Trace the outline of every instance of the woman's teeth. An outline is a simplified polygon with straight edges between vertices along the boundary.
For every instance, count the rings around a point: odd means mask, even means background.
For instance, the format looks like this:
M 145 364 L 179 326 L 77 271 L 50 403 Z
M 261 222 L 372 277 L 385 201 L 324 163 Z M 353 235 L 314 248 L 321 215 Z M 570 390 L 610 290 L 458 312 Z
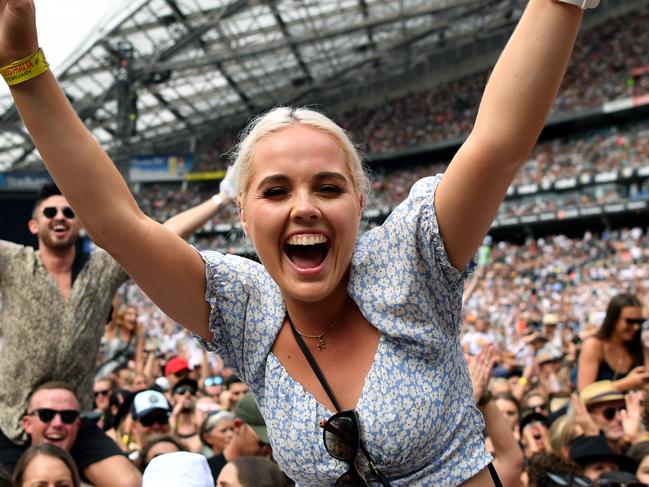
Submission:
M 321 234 L 312 234 L 310 235 L 295 235 L 288 239 L 287 244 L 290 245 L 303 245 L 301 246 L 309 245 L 313 245 L 326 243 L 328 241 L 327 237 Z

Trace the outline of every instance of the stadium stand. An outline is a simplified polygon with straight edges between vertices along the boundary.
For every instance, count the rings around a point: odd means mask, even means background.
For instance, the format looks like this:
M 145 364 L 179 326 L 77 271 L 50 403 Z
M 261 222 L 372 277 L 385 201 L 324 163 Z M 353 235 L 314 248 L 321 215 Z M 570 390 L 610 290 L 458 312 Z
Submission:
M 620 295 L 633 295 L 639 300 L 643 322 L 649 313 L 649 2 L 615 2 L 582 33 L 551 116 L 536 147 L 508 190 L 492 228 L 476 256 L 476 267 L 465 283 L 462 334 L 475 389 L 481 367 L 492 378 L 485 396 L 506 416 L 513 403 L 518 415 L 510 428 L 523 450 L 530 479 L 538 473 L 558 475 L 563 483 L 590 475 L 587 464 L 566 463 L 573 454 L 559 440 L 576 438 L 578 431 L 607 438 L 610 458 L 628 454 L 642 460 L 633 450 L 649 438 L 649 407 L 641 405 L 641 386 L 619 387 L 627 402 L 616 397 L 604 406 L 627 409 L 637 420 L 617 439 L 613 430 L 623 423 L 618 413 L 600 425 L 601 418 L 611 414 L 584 395 L 570 407 L 584 409 L 558 420 L 578 382 L 577 369 L 583 344 L 610 337 L 593 338 L 607 318 L 607 306 Z M 206 355 L 189 333 L 163 314 L 132 280 L 119 288 L 96 366 L 104 365 L 115 345 L 125 345 L 117 367 L 95 381 L 96 410 L 85 415 L 99 424 L 133 460 L 141 449 L 129 431 L 132 394 L 151 387 L 182 405 L 173 392 L 187 398 L 186 415 L 192 427 L 186 438 L 178 438 L 179 406 L 173 412 L 171 428 L 162 416 L 151 420 L 164 434 L 151 440 L 172 443 L 175 450 L 194 449 L 208 456 L 219 455 L 216 427 L 208 428 L 209 419 L 216 411 L 233 408 L 229 401 L 238 384 L 216 355 Z M 117 109 L 95 105 L 112 88 L 103 86 L 88 104 L 75 104 L 96 134 L 106 132 L 102 141 L 118 155 L 127 150 L 145 160 L 158 155 L 179 169 L 170 177 L 131 177 L 130 188 L 144 212 L 160 222 L 213 197 L 228 165 L 236 135 L 249 114 L 292 98 L 284 93 L 299 90 L 295 102 L 312 101 L 297 78 L 288 86 L 279 85 L 283 72 L 269 74 L 269 84 L 277 84 L 276 94 L 257 89 L 259 78 L 241 76 L 239 83 L 230 80 L 222 93 L 216 83 L 205 86 L 212 96 L 231 100 L 227 103 L 205 101 L 205 111 L 221 109 L 232 121 L 214 120 L 215 128 L 197 110 L 195 128 L 187 119 L 184 102 L 198 103 L 199 91 L 191 88 L 183 95 L 182 78 L 167 86 L 162 78 L 159 98 L 148 92 L 137 116 L 146 119 L 126 150 L 101 120 L 118 118 Z M 443 173 L 455 151 L 469 133 L 490 69 L 477 63 L 423 91 L 414 74 L 400 90 L 370 92 L 366 98 L 332 106 L 333 118 L 349 131 L 366 155 L 373 186 L 364 211 L 363 232 L 378 226 L 405 199 L 414 182 L 427 175 Z M 25 156 L 1 159 L 0 204 L 28 214 L 34 185 L 43 176 L 28 143 L 3 133 L 6 152 Z M 224 206 L 189 241 L 200 250 L 214 250 L 256 258 L 254 249 L 241 230 L 235 203 Z M 152 16 L 153 2 L 141 2 L 147 5 L 125 17 L 117 30 L 132 31 L 147 23 L 175 23 L 184 16 L 175 12 L 165 21 Z M 88 74 L 72 68 L 61 77 L 71 97 L 81 101 L 87 93 L 74 83 L 106 65 L 88 61 Z M 170 52 L 159 61 L 172 71 L 186 66 Z M 192 30 L 185 19 L 186 32 L 176 27 L 176 43 L 191 43 Z M 332 83 L 317 94 L 335 101 L 340 84 Z M 208 17 L 238 15 L 234 5 L 231 10 L 206 9 Z M 534 417 L 533 394 L 541 394 L 544 408 L 540 417 Z M 134 329 L 124 332 L 126 308 L 136 315 Z M 235 420 L 226 415 L 223 438 L 231 438 Z M 0 214 L 5 239 L 16 222 Z M 227 78 L 227 71 L 216 58 L 209 69 Z M 245 59 L 266 55 L 261 46 L 253 46 Z M 614 362 L 612 382 L 623 380 L 631 365 L 620 376 Z M 5 123 L 15 123 L 15 114 L 5 105 Z M 12 179 L 29 182 L 27 190 L 8 184 Z M 488 33 L 501 36 L 503 25 L 491 26 Z M 482 349 L 476 357 L 469 351 L 474 340 Z M 379 29 L 366 18 L 361 30 Z M 497 451 L 497 438 L 487 438 L 492 452 Z M 649 485 L 649 475 L 637 471 L 638 478 Z M 511 22 L 518 9 L 503 16 Z M 364 65 L 372 62 L 364 58 L 353 62 Z M 202 55 L 215 56 L 203 45 Z M 182 380 L 180 393 L 172 381 Z M 244 86 L 255 96 L 246 99 Z M 0 348 L 2 307 L 0 300 Z M 640 342 L 639 330 L 632 340 Z

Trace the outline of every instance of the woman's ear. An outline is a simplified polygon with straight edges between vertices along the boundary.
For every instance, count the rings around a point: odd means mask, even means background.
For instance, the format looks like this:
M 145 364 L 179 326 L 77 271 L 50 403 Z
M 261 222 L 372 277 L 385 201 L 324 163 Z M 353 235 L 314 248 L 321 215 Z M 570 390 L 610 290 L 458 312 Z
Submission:
M 238 212 L 239 217 L 244 235 L 248 236 L 247 227 L 247 223 L 245 213 L 241 199 L 240 195 L 236 200 L 236 204 Z

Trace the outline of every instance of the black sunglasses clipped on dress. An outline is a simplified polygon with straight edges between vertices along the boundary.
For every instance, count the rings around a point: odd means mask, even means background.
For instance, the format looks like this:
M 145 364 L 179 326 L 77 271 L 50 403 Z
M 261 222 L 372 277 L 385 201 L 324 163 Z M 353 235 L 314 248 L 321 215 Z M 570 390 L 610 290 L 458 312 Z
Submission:
M 46 408 L 39 408 L 27 414 L 30 415 L 37 415 L 40 421 L 44 423 L 48 423 L 52 421 L 57 414 L 60 416 L 62 422 L 69 425 L 79 418 L 80 414 L 79 410 L 57 410 Z
M 43 207 L 42 213 L 46 218 L 51 219 L 57 215 L 59 208 L 53 206 Z M 74 219 L 75 215 L 74 211 L 68 206 L 60 207 L 62 213 L 65 218 L 70 219 Z
M 338 412 L 325 421 L 321 420 L 320 425 L 323 429 L 323 438 L 326 451 L 333 457 L 348 464 L 348 470 L 335 481 L 334 487 L 369 487 L 356 462 L 356 456 L 360 449 L 368 462 L 369 468 L 383 487 L 390 487 L 390 483 L 380 470 L 376 467 L 371 457 L 361 441 L 358 415 L 354 409 L 342 411 L 330 387 L 316 361 L 296 329 L 288 313 L 287 317 L 296 341 L 316 376 Z
M 367 487 L 368 485 L 356 462 L 356 457 L 359 450 L 364 454 L 373 473 L 382 481 L 383 474 L 378 470 L 360 442 L 359 420 L 355 410 L 345 410 L 335 414 L 325 421 L 321 421 L 320 425 L 323 429 L 323 437 L 326 450 L 333 457 L 348 464 L 349 468 L 343 475 L 339 477 L 334 485 L 336 487 Z

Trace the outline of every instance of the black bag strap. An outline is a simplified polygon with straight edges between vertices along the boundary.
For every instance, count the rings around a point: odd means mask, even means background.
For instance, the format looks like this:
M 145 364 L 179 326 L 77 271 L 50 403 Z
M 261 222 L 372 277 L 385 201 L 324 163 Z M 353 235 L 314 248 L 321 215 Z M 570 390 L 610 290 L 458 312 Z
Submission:
M 495 487 L 503 487 L 503 485 L 500 479 L 492 462 L 488 466 L 489 472 L 493 481 Z
M 337 412 L 342 411 L 333 393 L 315 359 L 308 348 L 300 334 L 297 331 L 290 317 L 287 312 L 287 318 L 296 341 L 317 377 L 323 388 L 332 402 Z M 487 466 L 495 487 L 503 487 L 498 475 L 492 463 Z M 389 483 L 379 471 L 379 480 L 385 485 L 389 485 Z M 361 441 L 361 448 L 370 461 L 372 462 L 371 458 L 364 448 Z
M 330 387 L 316 361 L 301 336 L 297 331 L 290 317 L 287 312 L 287 318 L 291 327 L 294 336 L 305 357 L 309 363 L 320 383 L 335 407 L 337 412 L 342 411 Z
M 297 331 L 290 317 L 287 312 L 287 318 L 291 327 L 295 339 L 323 388 L 332 402 L 337 412 L 342 410 L 315 359 L 308 348 L 300 334 Z M 361 440 L 359 445 L 360 449 L 367 459 L 371 470 L 383 486 L 389 487 L 391 485 L 385 476 L 375 467 L 373 460 L 364 446 L 362 440 Z

